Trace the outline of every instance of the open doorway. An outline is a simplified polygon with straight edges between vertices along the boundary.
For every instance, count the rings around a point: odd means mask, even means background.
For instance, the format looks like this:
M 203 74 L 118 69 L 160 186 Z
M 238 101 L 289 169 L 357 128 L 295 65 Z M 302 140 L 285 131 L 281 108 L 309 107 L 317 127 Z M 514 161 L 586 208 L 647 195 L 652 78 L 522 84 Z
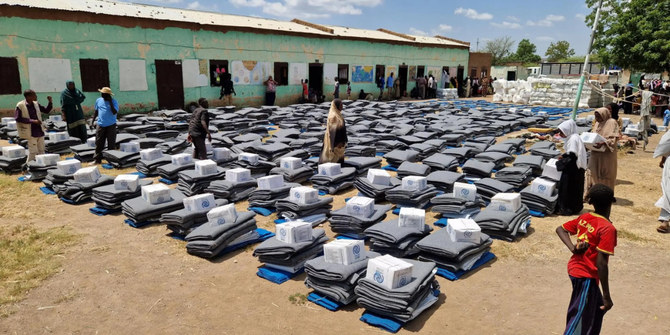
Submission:
M 425 75 L 425 66 L 417 66 L 417 78 L 420 77 L 424 77 Z
M 322 101 L 321 97 L 323 96 L 323 64 L 319 63 L 309 63 L 309 70 L 308 77 L 309 81 L 308 85 L 309 89 L 313 91 L 316 95 L 318 101 Z
M 401 97 L 407 96 L 406 95 L 407 90 L 408 74 L 408 66 L 406 65 L 403 65 L 399 66 L 399 71 L 398 76 L 400 92 Z
M 464 83 L 464 72 L 465 70 L 463 66 L 458 66 L 457 70 L 456 79 L 458 84 L 458 93 L 459 97 L 461 97 L 465 96 Z
M 375 70 L 375 84 L 378 81 L 380 76 L 385 80 L 386 77 L 385 72 L 385 66 L 383 65 L 376 65 Z
M 158 106 L 161 109 L 177 109 L 184 108 L 184 96 L 182 70 L 182 65 L 180 60 L 155 60 Z
M 516 79 L 516 71 L 507 71 L 507 81 L 515 81 Z

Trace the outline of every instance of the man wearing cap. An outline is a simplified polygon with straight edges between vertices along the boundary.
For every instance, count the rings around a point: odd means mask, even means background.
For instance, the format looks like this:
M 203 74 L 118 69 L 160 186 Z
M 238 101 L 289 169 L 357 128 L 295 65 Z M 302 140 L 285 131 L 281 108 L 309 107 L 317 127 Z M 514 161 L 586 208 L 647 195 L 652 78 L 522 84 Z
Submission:
M 48 114 L 52 108 L 52 96 L 47 96 L 48 102 L 47 108 L 41 105 L 37 102 L 37 94 L 32 90 L 26 90 L 24 93 L 25 100 L 20 101 L 16 106 L 15 113 L 15 118 L 17 122 L 17 127 L 20 138 L 28 140 L 29 152 L 29 161 L 34 160 L 36 154 L 45 154 L 44 134 L 45 135 L 43 127 L 41 113 Z
M 119 110 L 118 102 L 112 98 L 113 94 L 112 90 L 108 87 L 104 87 L 98 90 L 101 93 L 101 97 L 96 100 L 94 107 L 95 110 L 91 127 L 93 127 L 93 122 L 97 121 L 95 147 L 94 164 L 100 164 L 102 161 L 102 152 L 105 146 L 105 142 L 107 142 L 107 150 L 114 150 L 116 146 L 116 127 L 118 108 Z

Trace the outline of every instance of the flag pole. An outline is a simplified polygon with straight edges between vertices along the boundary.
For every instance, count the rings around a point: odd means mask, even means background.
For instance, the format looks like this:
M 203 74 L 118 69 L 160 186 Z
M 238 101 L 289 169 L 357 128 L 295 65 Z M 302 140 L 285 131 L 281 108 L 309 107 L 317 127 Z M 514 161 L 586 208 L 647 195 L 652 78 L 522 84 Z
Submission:
M 586 75 L 590 57 L 595 36 L 602 6 L 604 0 L 600 0 L 598 5 L 594 22 L 592 28 L 588 50 L 584 61 L 583 70 L 581 75 L 576 98 L 574 104 L 571 117 L 574 121 L 576 119 L 577 111 L 578 110 Z

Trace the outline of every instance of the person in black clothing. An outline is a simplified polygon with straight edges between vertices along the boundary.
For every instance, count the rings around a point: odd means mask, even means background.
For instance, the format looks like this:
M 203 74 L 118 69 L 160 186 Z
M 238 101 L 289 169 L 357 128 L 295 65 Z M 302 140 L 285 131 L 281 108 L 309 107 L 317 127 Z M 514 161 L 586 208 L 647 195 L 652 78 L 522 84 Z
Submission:
M 209 131 L 209 117 L 208 110 L 209 106 L 208 102 L 205 98 L 201 98 L 198 100 L 199 106 L 192 114 L 189 125 L 188 141 L 194 144 L 193 158 L 202 160 L 207 159 L 207 153 L 205 141 L 205 135 L 210 142 L 212 141 L 210 132 Z
M 561 137 L 565 138 L 564 148 L 565 152 L 556 163 L 558 171 L 563 171 L 558 186 L 559 191 L 556 212 L 560 215 L 574 215 L 580 213 L 583 208 L 583 194 L 585 179 L 585 171 L 587 167 L 587 154 L 582 140 L 579 135 L 577 125 L 574 120 L 568 120 L 561 123 L 558 127 L 559 133 Z
M 225 106 L 232 106 L 232 94 L 236 95 L 233 82 L 229 73 L 223 73 L 223 79 L 219 99 L 222 99 Z
M 632 81 L 628 81 L 628 85 L 625 86 L 624 95 L 625 100 L 623 104 L 624 112 L 624 114 L 632 114 L 633 110 L 633 107 L 632 102 L 633 102 L 635 98 L 633 95 L 633 86 Z

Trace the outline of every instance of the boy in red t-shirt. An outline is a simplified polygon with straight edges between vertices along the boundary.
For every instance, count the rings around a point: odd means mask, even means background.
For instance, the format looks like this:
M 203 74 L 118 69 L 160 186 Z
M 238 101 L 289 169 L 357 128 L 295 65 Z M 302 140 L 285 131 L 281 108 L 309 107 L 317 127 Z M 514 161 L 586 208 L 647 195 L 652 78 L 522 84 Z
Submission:
M 596 184 L 589 191 L 587 195 L 590 204 L 594 205 L 595 213 L 587 213 L 580 216 L 576 219 L 565 223 L 556 229 L 558 236 L 573 254 L 568 264 L 568 273 L 572 283 L 573 290 L 567 316 L 567 322 L 564 334 L 568 335 L 577 334 L 599 334 L 601 328 L 604 315 L 613 305 L 609 290 L 608 271 L 608 256 L 614 254 L 614 249 L 617 243 L 617 233 L 615 228 L 609 220 L 611 205 L 615 200 L 612 189 L 602 184 Z M 573 244 L 569 235 L 577 235 L 577 243 Z M 602 295 L 598 285 L 599 280 L 602 287 Z

